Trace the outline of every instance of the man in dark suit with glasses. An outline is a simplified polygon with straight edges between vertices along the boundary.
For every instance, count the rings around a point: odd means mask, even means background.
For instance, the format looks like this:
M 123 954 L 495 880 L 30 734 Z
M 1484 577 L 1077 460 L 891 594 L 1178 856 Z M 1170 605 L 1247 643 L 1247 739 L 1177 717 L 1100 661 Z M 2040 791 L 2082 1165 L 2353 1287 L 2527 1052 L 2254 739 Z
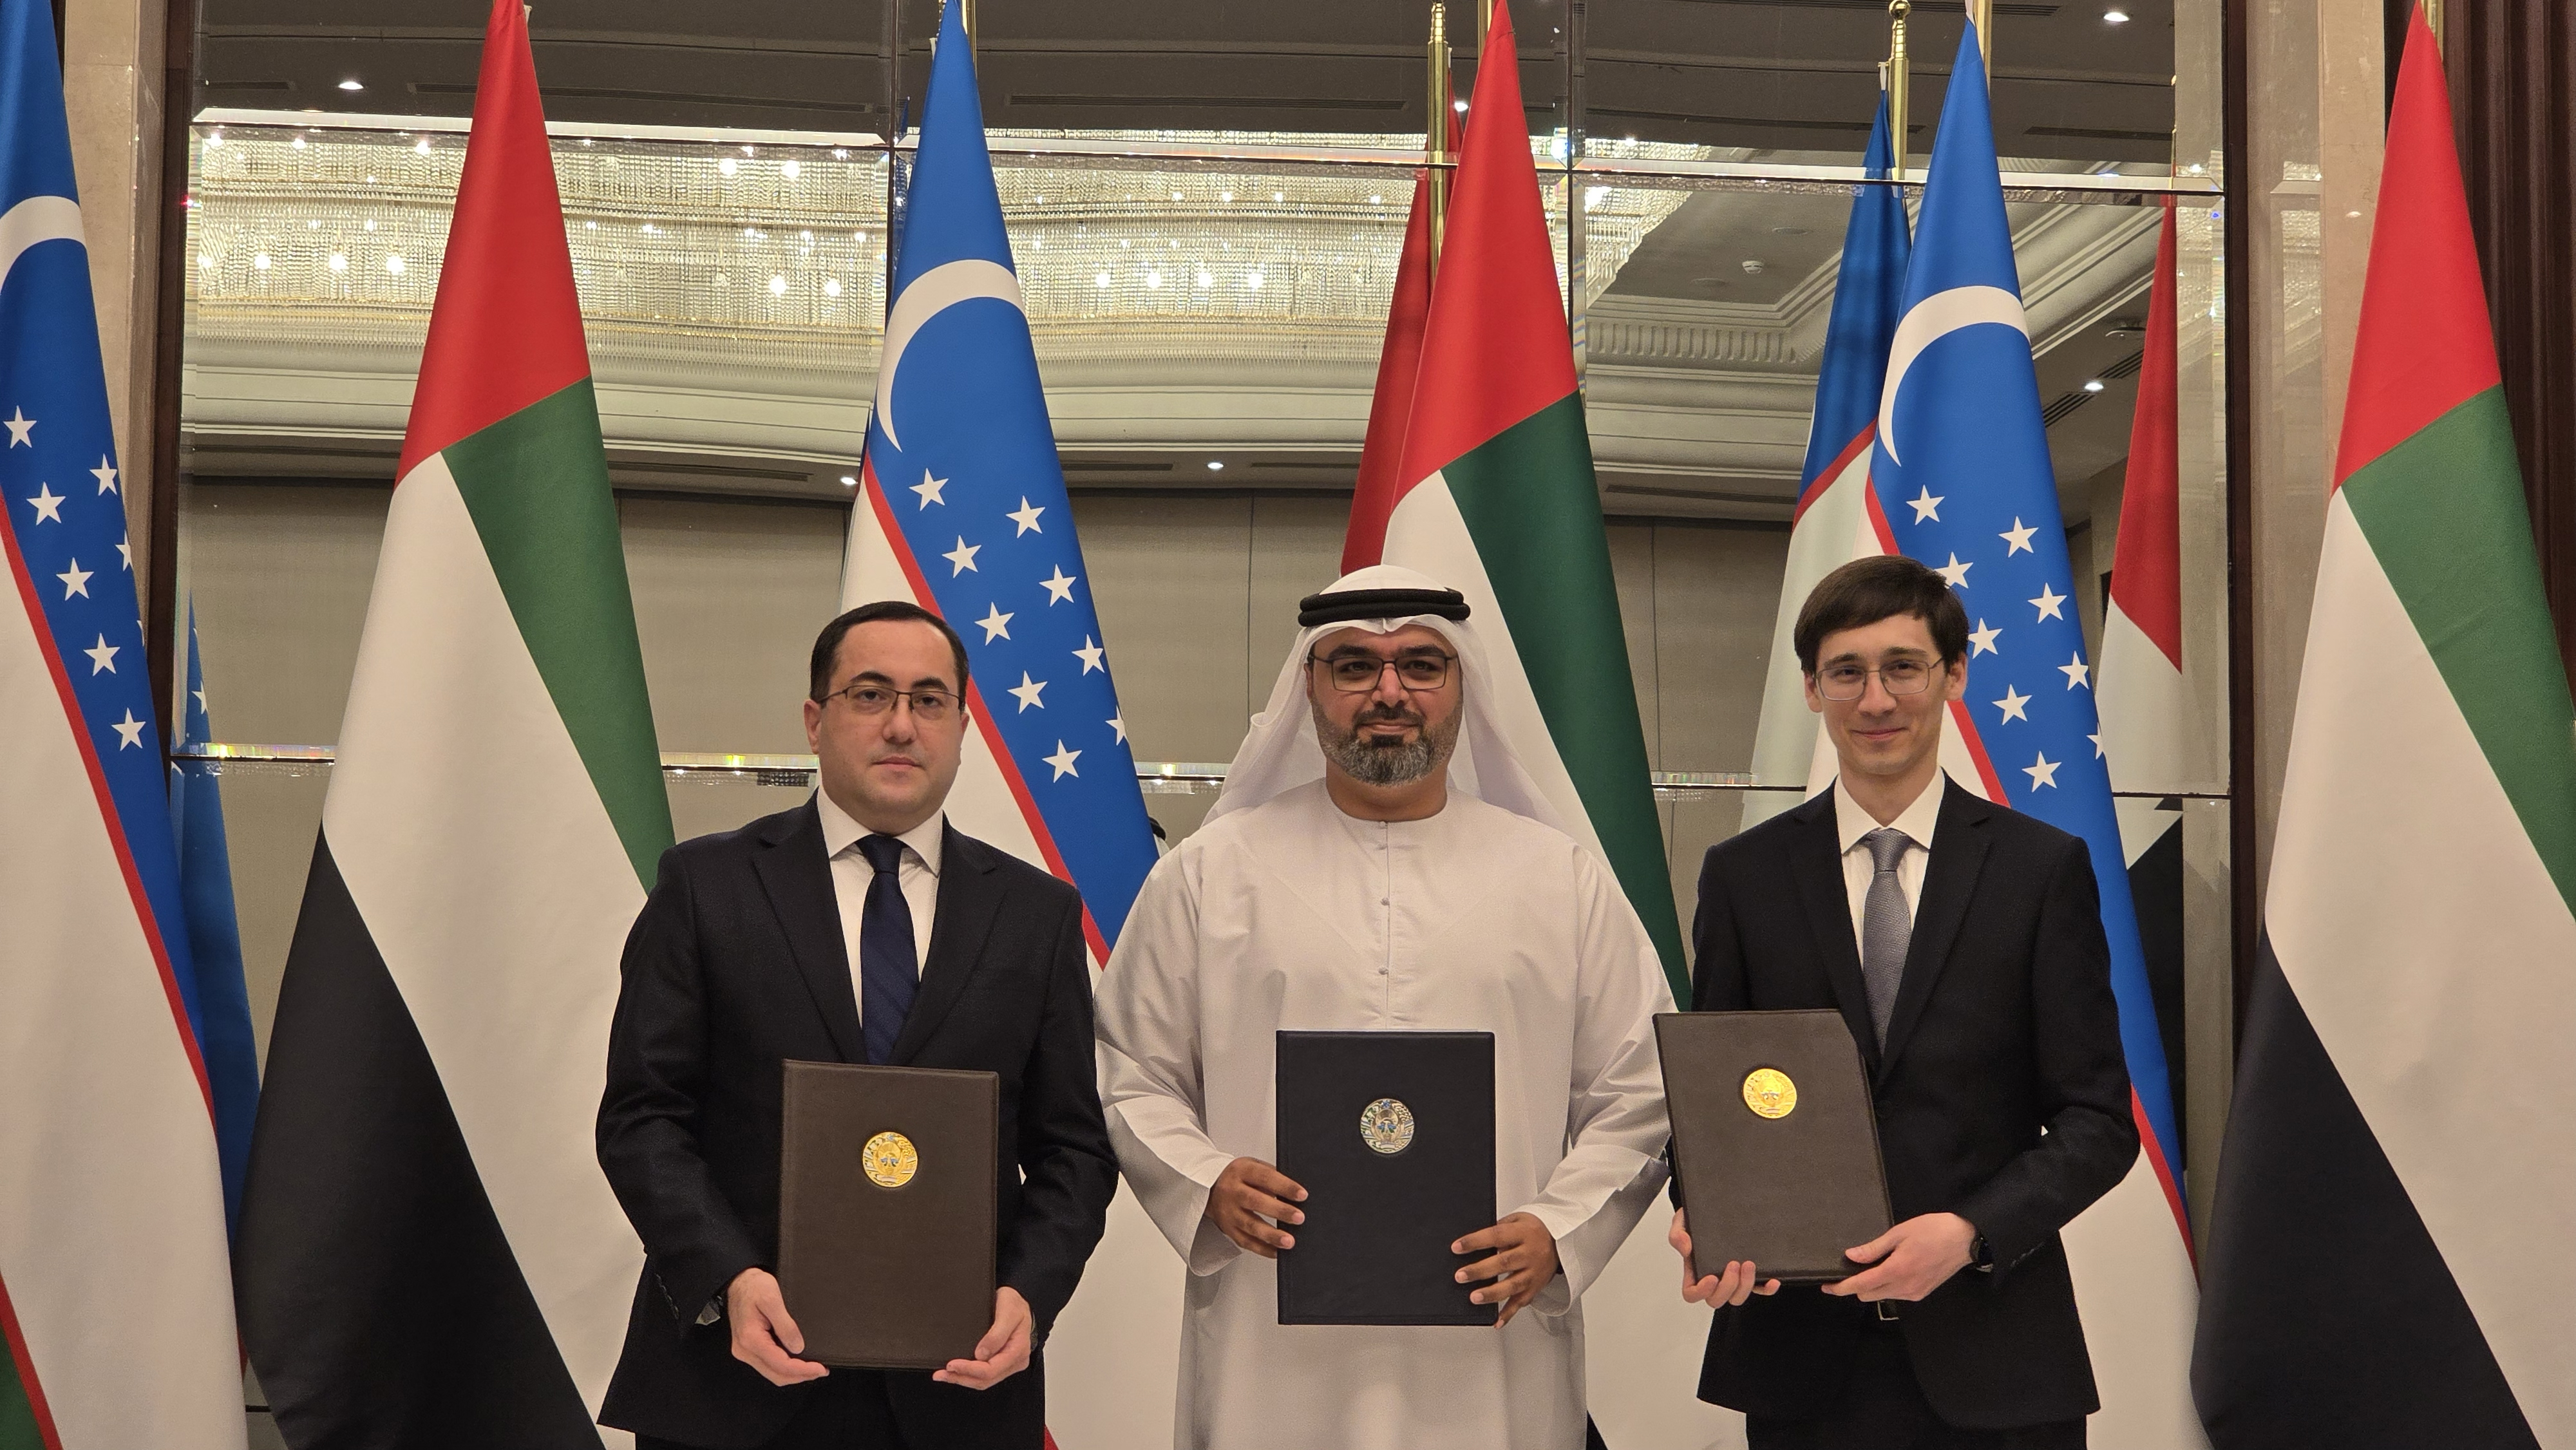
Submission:
M 820 790 L 797 808 L 672 848 L 627 946 L 598 1130 L 599 1159 L 649 1254 L 601 1422 L 636 1432 L 641 1449 L 1038 1450 L 1045 1440 L 1042 1344 L 1101 1234 L 1118 1173 L 1095 1088 L 1091 984 L 1078 895 L 1071 886 L 947 825 L 941 808 L 958 771 L 966 722 L 967 651 L 944 620 L 910 603 L 884 601 L 836 617 L 815 641 L 803 719 L 820 767 Z M 775 1281 L 783 1064 L 787 1059 L 981 1070 L 1000 1075 L 995 1319 L 973 1356 L 932 1372 L 832 1369 L 795 1357 L 804 1342 Z
M 1685 1297 L 1718 1305 L 1698 1390 L 1702 1399 L 1746 1411 L 1751 1450 L 2072 1450 L 2085 1444 L 2085 1417 L 2099 1405 L 2059 1230 L 2124 1176 L 2139 1150 L 2093 870 L 2082 840 L 1947 782 L 1939 763 L 1944 716 L 1966 689 L 1968 630 L 1964 609 L 1939 573 L 1904 557 L 1869 557 L 1834 570 L 1809 596 L 1793 631 L 1808 698 L 1838 756 L 1837 782 L 1806 803 L 1709 850 L 1695 922 L 1694 1011 L 1840 1009 L 1869 1077 L 1895 1227 L 1847 1253 L 1862 1267 L 1834 1285 L 1782 1289 L 1747 1262 L 1686 1269 Z M 1677 1210 L 1670 1238 L 1689 1264 L 1690 1222 Z

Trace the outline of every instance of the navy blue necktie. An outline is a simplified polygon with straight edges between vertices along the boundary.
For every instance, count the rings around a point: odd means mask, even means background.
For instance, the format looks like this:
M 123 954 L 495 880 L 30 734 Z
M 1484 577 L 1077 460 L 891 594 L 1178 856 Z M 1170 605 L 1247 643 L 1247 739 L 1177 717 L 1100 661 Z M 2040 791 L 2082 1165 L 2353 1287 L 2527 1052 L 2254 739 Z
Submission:
M 874 872 L 863 906 L 861 935 L 862 1028 L 868 1064 L 882 1065 L 890 1062 L 899 1033 L 918 992 L 919 973 L 912 913 L 900 886 L 899 869 L 904 846 L 897 838 L 873 833 L 856 843 Z

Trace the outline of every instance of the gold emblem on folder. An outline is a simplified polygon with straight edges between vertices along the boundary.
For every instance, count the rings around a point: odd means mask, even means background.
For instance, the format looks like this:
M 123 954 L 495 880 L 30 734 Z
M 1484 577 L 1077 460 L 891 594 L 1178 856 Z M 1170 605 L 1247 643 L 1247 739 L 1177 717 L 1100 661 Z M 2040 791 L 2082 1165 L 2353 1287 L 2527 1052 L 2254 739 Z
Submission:
M 886 1131 L 874 1135 L 863 1147 L 863 1165 L 868 1178 L 877 1185 L 889 1189 L 902 1187 L 914 1178 L 918 1168 L 918 1157 L 913 1143 L 900 1132 Z
M 1398 1099 L 1382 1098 L 1369 1104 L 1363 1112 L 1360 1125 L 1361 1135 L 1368 1147 L 1379 1154 L 1392 1156 L 1405 1150 L 1414 1138 L 1415 1120 L 1407 1105 Z
M 1784 1073 L 1775 1068 L 1757 1068 L 1745 1078 L 1742 1088 L 1743 1100 L 1752 1112 L 1766 1119 L 1779 1119 L 1788 1116 L 1797 1106 L 1797 1090 L 1793 1081 Z

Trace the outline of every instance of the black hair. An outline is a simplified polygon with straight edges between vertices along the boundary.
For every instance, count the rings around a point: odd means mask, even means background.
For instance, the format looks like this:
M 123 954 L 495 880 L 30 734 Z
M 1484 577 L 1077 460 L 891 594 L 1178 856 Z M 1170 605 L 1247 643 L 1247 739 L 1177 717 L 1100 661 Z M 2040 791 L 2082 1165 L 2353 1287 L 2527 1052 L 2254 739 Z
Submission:
M 864 624 L 882 621 L 909 621 L 929 624 L 946 639 L 952 651 L 957 673 L 956 688 L 962 700 L 967 688 L 969 671 L 966 645 L 956 631 L 939 615 L 908 601 L 888 600 L 862 605 L 845 612 L 824 626 L 815 641 L 810 662 L 809 698 L 823 702 L 833 685 L 831 676 L 840 644 L 851 629 Z
M 1925 623 L 1943 665 L 1955 664 L 1965 656 L 1969 631 L 1965 610 L 1941 573 L 1905 556 L 1884 555 L 1857 559 L 1832 571 L 1816 585 L 1800 609 L 1793 631 L 1793 646 L 1802 671 L 1811 675 L 1817 670 L 1820 645 L 1829 635 L 1902 615 L 1918 619 Z

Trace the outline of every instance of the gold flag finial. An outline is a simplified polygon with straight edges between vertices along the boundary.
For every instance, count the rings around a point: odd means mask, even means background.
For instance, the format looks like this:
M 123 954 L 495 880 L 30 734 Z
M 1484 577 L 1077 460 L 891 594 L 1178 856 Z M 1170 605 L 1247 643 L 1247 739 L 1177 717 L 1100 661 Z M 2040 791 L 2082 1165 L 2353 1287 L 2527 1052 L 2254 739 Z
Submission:
M 1435 277 L 1445 229 L 1445 213 L 1454 158 L 1448 146 L 1452 100 L 1451 50 L 1446 29 L 1445 5 L 1436 1 L 1431 7 L 1430 31 L 1426 49 L 1426 81 L 1427 241 L 1426 274 Z
M 1911 0 L 1890 0 L 1890 54 L 1883 67 L 1884 85 L 1889 112 L 1891 151 L 1891 178 L 1901 183 L 1906 171 L 1907 157 L 1910 63 L 1907 45 Z

